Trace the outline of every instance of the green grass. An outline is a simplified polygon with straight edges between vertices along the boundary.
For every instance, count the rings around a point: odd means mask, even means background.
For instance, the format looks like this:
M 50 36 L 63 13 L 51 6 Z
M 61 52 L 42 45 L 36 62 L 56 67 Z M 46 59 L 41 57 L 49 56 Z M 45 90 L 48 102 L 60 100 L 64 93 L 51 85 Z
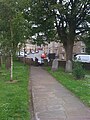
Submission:
M 30 120 L 29 105 L 29 96 L 28 89 L 29 73 L 29 67 L 18 62 L 15 62 L 14 65 L 14 80 L 18 81 L 14 83 L 7 82 L 10 80 L 10 75 L 9 71 L 5 70 L 4 66 L 2 70 L 0 70 L 0 120 Z
M 89 106 L 90 106 L 90 77 L 88 77 L 82 80 L 75 80 L 73 76 L 71 75 L 73 74 L 65 73 L 64 70 L 59 68 L 60 69 L 54 72 L 52 72 L 50 67 L 49 67 L 47 68 L 46 68 L 49 73 L 53 76 L 63 85 L 68 89 L 73 92 L 76 96 L 80 98 L 82 102 Z

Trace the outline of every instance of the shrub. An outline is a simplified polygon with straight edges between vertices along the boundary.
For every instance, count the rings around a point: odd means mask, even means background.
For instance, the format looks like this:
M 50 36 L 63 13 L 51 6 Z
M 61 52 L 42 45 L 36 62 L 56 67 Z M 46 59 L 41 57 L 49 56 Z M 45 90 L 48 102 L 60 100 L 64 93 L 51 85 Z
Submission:
M 81 63 L 79 62 L 75 62 L 73 66 L 73 74 L 76 79 L 81 79 L 85 77 L 85 72 L 83 68 Z

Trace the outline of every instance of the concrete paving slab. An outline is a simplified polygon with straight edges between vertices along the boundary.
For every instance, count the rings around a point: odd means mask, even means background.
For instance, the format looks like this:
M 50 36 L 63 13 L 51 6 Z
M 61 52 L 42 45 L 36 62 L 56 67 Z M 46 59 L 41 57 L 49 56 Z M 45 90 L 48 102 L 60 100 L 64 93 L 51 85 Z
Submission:
M 90 120 L 90 108 L 87 107 L 77 98 L 69 91 L 59 83 L 46 71 L 44 70 L 40 67 L 33 67 L 32 65 L 31 70 L 31 72 L 30 77 L 32 89 L 32 95 L 34 111 L 34 118 L 31 120 Z

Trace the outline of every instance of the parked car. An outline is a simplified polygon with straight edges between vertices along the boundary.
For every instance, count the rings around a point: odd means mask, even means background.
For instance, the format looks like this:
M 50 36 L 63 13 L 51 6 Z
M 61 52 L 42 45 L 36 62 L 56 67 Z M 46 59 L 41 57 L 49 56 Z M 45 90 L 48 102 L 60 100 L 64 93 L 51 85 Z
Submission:
M 38 62 L 40 65 L 44 64 L 44 60 L 45 59 L 41 58 L 39 60 L 38 58 Z
M 90 55 L 76 55 L 75 57 L 75 61 L 83 62 L 90 63 Z
M 41 56 L 41 58 L 46 58 L 46 54 L 44 53 L 42 53 Z
M 35 54 L 35 51 L 31 51 L 32 54 Z
M 25 56 L 23 55 L 27 56 L 27 55 L 26 51 L 24 54 L 24 51 L 21 51 L 16 53 L 18 56 Z
M 37 50 L 34 52 L 39 53 L 39 51 Z

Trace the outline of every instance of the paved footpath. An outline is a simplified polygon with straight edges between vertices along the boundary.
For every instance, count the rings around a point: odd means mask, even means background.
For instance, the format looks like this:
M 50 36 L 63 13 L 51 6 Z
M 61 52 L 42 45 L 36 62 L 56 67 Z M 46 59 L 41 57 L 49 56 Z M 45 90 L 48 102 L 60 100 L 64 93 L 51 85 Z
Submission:
M 31 70 L 31 75 L 30 75 L 32 90 L 33 105 L 34 111 L 34 118 L 31 120 L 90 120 L 90 108 L 86 107 L 83 103 L 81 103 L 79 99 L 74 96 L 74 95 L 55 80 L 48 72 L 44 70 L 40 67 L 33 67 L 32 65 Z

